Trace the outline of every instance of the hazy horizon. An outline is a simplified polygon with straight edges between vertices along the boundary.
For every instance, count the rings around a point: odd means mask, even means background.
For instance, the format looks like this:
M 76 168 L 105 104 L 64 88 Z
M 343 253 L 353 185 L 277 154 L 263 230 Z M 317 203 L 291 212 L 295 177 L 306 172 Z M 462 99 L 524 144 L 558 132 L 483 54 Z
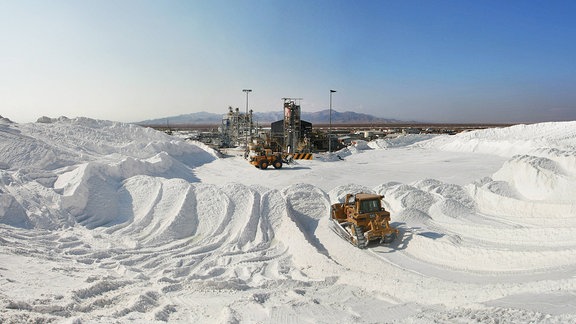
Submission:
M 339 111 L 352 111 L 390 119 L 456 123 L 523 123 L 576 120 L 576 93 L 572 88 L 576 81 L 576 23 L 572 17 L 576 10 L 576 2 L 568 1 L 405 1 L 256 1 L 66 1 L 0 0 L 0 37 L 3 47 L 0 57 L 0 115 L 17 122 L 31 122 L 42 116 L 86 117 L 127 122 L 198 112 L 225 113 L 230 105 L 245 110 L 246 96 L 242 89 L 252 89 L 248 98 L 250 109 L 261 112 L 281 110 L 283 97 L 302 98 L 302 111 L 313 112 L 328 109 L 332 88 L 332 108 Z

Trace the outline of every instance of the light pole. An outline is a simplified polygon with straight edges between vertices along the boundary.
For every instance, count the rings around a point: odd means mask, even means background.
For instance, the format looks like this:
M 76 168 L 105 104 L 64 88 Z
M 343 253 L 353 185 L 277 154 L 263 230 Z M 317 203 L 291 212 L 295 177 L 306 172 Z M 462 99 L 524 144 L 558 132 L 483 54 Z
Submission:
M 253 91 L 250 89 L 243 89 L 242 91 L 246 93 L 246 108 L 245 121 L 247 125 L 248 126 L 249 126 L 248 115 L 248 94 Z M 246 132 L 246 147 L 248 148 L 248 135 Z M 250 130 L 250 136 L 251 134 L 251 128 Z M 246 131 L 246 129 L 244 129 L 245 133 Z
M 331 116 L 332 112 L 332 93 L 336 92 L 336 90 L 330 90 L 330 94 L 329 115 L 329 124 L 328 143 L 328 150 L 330 154 L 331 152 L 331 128 L 332 120 Z

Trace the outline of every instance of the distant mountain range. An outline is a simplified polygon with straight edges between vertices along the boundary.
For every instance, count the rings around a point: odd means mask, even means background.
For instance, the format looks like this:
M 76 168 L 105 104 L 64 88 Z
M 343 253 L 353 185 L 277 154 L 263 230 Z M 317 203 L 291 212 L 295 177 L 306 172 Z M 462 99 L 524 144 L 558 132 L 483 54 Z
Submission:
M 165 125 L 169 126 L 184 125 L 220 125 L 225 114 L 220 114 L 204 112 L 186 114 L 137 122 L 136 124 L 148 126 L 155 125 Z M 359 113 L 347 111 L 348 112 L 338 112 L 332 109 L 331 120 L 333 124 L 358 124 L 381 123 L 402 123 L 403 121 L 392 119 L 379 118 L 368 114 Z M 300 119 L 316 124 L 328 124 L 330 121 L 330 110 L 323 110 L 316 112 L 303 112 Z M 268 124 L 283 119 L 283 113 L 281 112 L 254 112 L 254 119 L 260 124 Z

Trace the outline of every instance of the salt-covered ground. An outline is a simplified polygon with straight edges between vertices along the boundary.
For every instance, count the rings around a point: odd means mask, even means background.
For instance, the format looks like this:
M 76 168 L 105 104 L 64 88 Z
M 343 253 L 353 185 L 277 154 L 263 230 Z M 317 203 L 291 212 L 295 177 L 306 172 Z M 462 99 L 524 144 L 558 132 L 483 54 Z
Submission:
M 294 323 L 465 322 L 531 322 L 560 323 L 576 321 L 576 183 L 576 122 L 548 123 L 478 131 L 451 136 L 410 136 L 364 143 L 330 155 L 319 155 L 314 161 L 299 161 L 280 170 L 258 170 L 239 157 L 222 158 L 209 148 L 137 126 L 98 120 L 63 118 L 22 125 L 0 120 L 0 323 L 43 322 L 93 323 L 126 322 Z M 339 238 L 328 226 L 328 207 L 348 193 L 361 191 L 383 193 L 394 224 L 402 233 L 393 244 L 360 250 Z

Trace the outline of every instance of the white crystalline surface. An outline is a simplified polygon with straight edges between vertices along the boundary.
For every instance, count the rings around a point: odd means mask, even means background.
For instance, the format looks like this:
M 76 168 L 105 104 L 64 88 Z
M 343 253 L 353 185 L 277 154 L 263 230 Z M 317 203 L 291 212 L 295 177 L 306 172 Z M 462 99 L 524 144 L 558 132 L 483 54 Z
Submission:
M 82 118 L 45 119 L 43 123 L 0 123 L 0 323 L 42 322 L 89 323 L 99 322 L 264 323 L 340 323 L 519 322 L 564 323 L 576 320 L 576 122 L 547 123 L 481 130 L 450 136 L 412 135 L 361 143 L 330 155 L 317 155 L 313 161 L 300 160 L 279 170 L 259 170 L 237 156 L 224 158 L 206 146 L 133 125 Z M 343 240 L 329 229 L 329 205 L 342 200 L 346 193 L 363 191 L 383 194 L 394 225 L 402 233 L 393 244 L 359 250 Z

